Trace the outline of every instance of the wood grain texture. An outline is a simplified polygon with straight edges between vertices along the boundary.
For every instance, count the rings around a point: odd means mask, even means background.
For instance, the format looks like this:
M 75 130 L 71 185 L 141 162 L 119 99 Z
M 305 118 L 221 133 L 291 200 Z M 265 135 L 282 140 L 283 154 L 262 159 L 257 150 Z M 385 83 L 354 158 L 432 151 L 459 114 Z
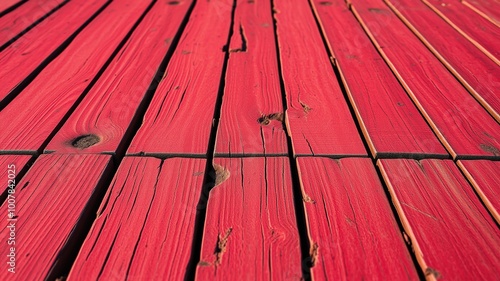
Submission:
M 105 173 L 106 168 L 111 157 L 102 155 L 41 155 L 33 166 L 18 184 L 15 194 L 15 218 L 7 223 L 15 226 L 15 244 L 10 246 L 15 247 L 16 262 L 15 275 L 5 269 L 0 272 L 0 280 L 44 280 L 54 265 L 66 262 L 60 252 L 62 248 L 72 247 L 70 236 L 79 234 L 77 224 L 88 218 L 83 215 L 98 187 L 99 180 Z M 0 239 L 7 242 L 11 229 L 4 227 L 0 231 Z M 1 255 L 5 257 L 10 253 L 10 247 L 6 246 L 0 248 Z M 8 205 L 4 204 L 0 209 L 3 214 L 8 214 Z
M 412 155 L 442 157 L 448 157 L 447 153 L 405 91 L 377 51 L 343 0 L 336 0 L 330 1 L 331 5 L 323 5 L 324 1 L 316 0 L 313 5 L 319 18 L 345 85 L 350 101 L 353 106 L 365 138 L 374 158 L 390 156 Z
M 0 89 L 0 104 L 22 81 L 36 70 L 39 65 L 58 49 L 58 47 L 80 28 L 83 24 L 105 4 L 107 0 L 96 0 L 92 1 L 80 0 L 70 1 L 70 2 L 55 13 L 51 15 L 12 44 L 0 53 L 0 83 L 2 86 Z
M 22 2 L 27 2 L 24 0 L 2 0 L 0 3 L 0 14 L 4 13 L 7 10 L 15 5 L 17 5 Z
M 5 124 L 4 129 L 13 133 L 0 135 L 0 151 L 37 151 L 42 145 L 91 82 L 150 3 L 149 1 L 136 1 L 132 2 L 124 1 L 114 1 L 74 39 L 70 45 L 53 61 L 4 109 L 0 113 L 0 123 Z
M 485 19 L 456 0 L 424 0 L 423 2 L 427 5 L 456 30 L 465 37 L 497 64 L 500 65 L 500 51 L 498 47 L 500 44 L 500 29 L 496 25 Z
M 235 11 L 235 21 L 233 27 L 233 33 L 229 47 L 230 53 L 226 75 L 224 93 L 215 151 L 215 155 L 223 156 L 268 155 L 283 155 L 287 153 L 287 146 L 284 128 L 282 96 L 281 91 L 272 15 L 270 1 L 239 1 Z
M 499 202 L 500 194 L 500 162 L 496 161 L 480 160 L 459 160 L 457 164 L 474 188 L 489 211 L 496 221 L 500 224 L 500 200 Z
M 325 158 L 311 158 L 299 157 L 297 160 L 304 204 L 314 265 L 311 269 L 313 280 L 387 280 L 388 276 L 393 280 L 418 280 L 419 278 L 387 199 L 377 174 L 370 159 L 354 158 L 344 158 L 340 160 L 336 160 Z
M 396 160 L 379 160 L 378 163 L 406 232 L 409 237 L 417 259 L 428 280 L 497 280 L 500 269 L 500 230 L 492 218 L 483 206 L 471 187 L 451 160 L 424 160 L 420 161 L 395 159 Z
M 500 26 L 500 4 L 495 0 L 461 0 L 462 3 L 467 6 L 471 9 L 485 18 L 489 20 L 498 26 Z
M 78 255 L 67 280 L 94 280 L 98 279 L 111 280 L 139 279 L 144 280 L 160 280 L 166 278 L 173 280 L 180 280 L 184 278 L 191 251 L 197 204 L 201 193 L 206 159 L 187 159 L 175 158 L 164 160 L 149 158 L 126 157 L 121 164 L 98 212 L 98 216 Z
M 227 42 L 231 25 L 233 0 L 223 0 L 221 1 L 201 1 L 196 4 L 178 45 L 170 61 L 163 79 L 160 83 L 145 116 L 141 127 L 132 141 L 127 153 L 131 155 L 141 154 L 170 155 L 206 155 L 223 67 L 225 54 L 223 47 Z
M 490 113 L 500 123 L 500 67 L 469 41 L 444 21 L 424 4 L 420 1 L 404 0 L 384 0 L 400 18 L 419 38 L 434 54 L 461 82 L 469 91 Z
M 198 265 L 196 275 L 196 280 L 302 280 L 300 246 L 295 216 L 290 172 L 288 159 L 279 157 L 267 158 L 218 158 L 213 161 L 219 176 L 216 186 L 210 191 L 202 243 L 201 260 Z
M 9 185 L 12 184 L 15 186 L 17 185 L 16 179 L 17 180 L 20 173 L 27 168 L 26 165 L 32 156 L 26 155 L 0 155 L 0 178 L 2 181 L 2 185 L 0 190 L 0 194 L 6 194 Z M 10 182 L 9 180 L 14 180 L 14 182 Z
M 421 112 L 452 156 L 454 158 L 498 158 L 500 154 L 500 126 L 432 54 L 403 24 L 384 4 L 376 0 L 353 1 L 352 9 L 382 55 Z
M 307 1 L 293 1 L 275 0 L 274 7 L 281 66 L 287 101 L 286 123 L 292 142 L 294 155 L 366 155 L 366 152 L 356 128 L 326 51 L 313 14 Z
M 10 13 L 0 18 L 0 47 L 3 47 L 5 43 L 9 42 L 12 39 L 17 36 L 28 27 L 30 26 L 45 16 L 65 1 L 66 0 L 38 0 L 34 1 L 29 1 L 23 5 L 20 6 L 14 13 Z
M 47 152 L 68 153 L 116 153 L 149 87 L 165 55 L 171 47 L 171 43 L 179 28 L 192 1 L 184 1 L 175 6 L 161 0 L 155 4 L 111 63 L 63 126 L 50 142 L 45 150 Z M 75 146 L 71 143 L 79 137 L 89 135 L 97 136 L 100 140 L 92 146 Z

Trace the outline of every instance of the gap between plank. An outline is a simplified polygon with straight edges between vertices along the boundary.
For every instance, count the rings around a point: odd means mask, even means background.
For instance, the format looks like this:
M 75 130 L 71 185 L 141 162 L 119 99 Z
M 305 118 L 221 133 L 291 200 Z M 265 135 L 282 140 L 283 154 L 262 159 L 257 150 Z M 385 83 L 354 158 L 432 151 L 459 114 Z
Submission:
M 189 8 L 173 40 L 169 49 L 161 63 L 134 117 L 130 127 L 127 130 L 116 154 L 112 156 L 111 162 L 101 178 L 94 195 L 89 201 L 75 228 L 79 231 L 73 231 L 69 241 L 64 248 L 60 250 L 60 254 L 64 257 L 64 263 L 52 265 L 51 271 L 46 279 L 53 280 L 68 275 L 85 240 L 95 220 L 98 209 L 119 167 L 121 162 L 125 158 L 125 153 L 140 125 L 138 121 L 142 119 L 150 103 L 175 49 L 186 26 L 196 2 L 196 0 L 194 0 Z M 146 9 L 109 59 L 78 101 L 72 108 L 55 131 L 62 125 L 83 98 L 85 93 L 89 90 L 115 56 L 123 46 L 136 28 L 151 9 L 158 1 L 153 1 Z M 42 147 L 41 152 L 53 136 L 54 132 L 49 139 Z
M 102 12 L 104 11 L 107 6 L 112 2 L 108 1 L 101 7 L 86 21 L 72 34 L 59 46 L 50 54 L 25 78 L 0 102 L 0 111 L 4 109 L 7 105 L 29 85 L 44 68 L 63 52 L 78 35 L 84 29 Z
M 367 142 L 363 134 L 361 134 L 363 143 L 374 166 L 376 170 L 379 180 L 383 187 L 386 197 L 390 203 L 391 210 L 399 229 L 403 239 L 404 240 L 411 258 L 418 274 L 421 280 L 425 280 L 425 275 L 419 264 L 412 248 L 411 241 L 406 237 L 408 237 L 405 231 L 395 208 L 392 202 L 392 199 L 388 190 L 387 186 L 384 181 L 378 166 L 376 164 L 377 160 L 381 155 L 374 156 L 369 152 L 371 151 Z M 362 132 L 359 120 L 355 117 L 353 105 L 350 103 L 345 86 L 342 79 L 337 65 L 333 63 L 334 57 L 331 51 L 324 31 L 321 26 L 319 16 L 312 1 L 313 0 L 309 0 L 309 4 L 314 15 L 318 28 L 320 31 L 326 51 L 332 60 L 332 66 L 335 72 L 338 81 L 343 93 L 346 102 L 356 125 L 358 132 Z M 385 154 L 383 158 L 390 157 L 397 158 L 401 156 L 416 156 L 411 154 L 407 155 L 397 155 Z M 352 12 L 350 3 L 346 2 L 346 4 L 351 12 Z M 420 155 L 423 157 L 430 157 L 427 155 Z M 356 20 L 360 21 L 356 16 Z
M 200 197 L 198 201 L 194 227 L 194 232 L 192 242 L 192 252 L 187 266 L 185 280 L 195 280 L 197 266 L 200 261 L 204 228 L 206 217 L 206 210 L 210 192 L 211 189 L 215 188 L 217 174 L 213 165 L 213 161 L 215 152 L 216 138 L 219 125 L 225 85 L 225 81 L 229 58 L 231 52 L 229 47 L 235 28 L 235 13 L 237 5 L 237 0 L 233 0 L 233 4 L 231 12 L 230 30 L 229 31 L 226 43 L 221 50 L 225 53 L 217 97 L 215 105 L 211 131 L 210 132 L 206 155 L 207 159 L 203 183 Z
M 35 21 L 23 30 L 1 46 L 0 47 L 0 52 L 1 52 L 14 42 L 36 26 L 48 17 L 54 13 L 62 7 L 69 2 L 69 0 L 65 0 L 59 4 L 47 13 L 40 18 Z
M 23 4 L 27 2 L 27 0 L 23 0 L 25 1 L 21 1 L 15 4 L 8 8 L 3 11 L 0 12 L 0 17 L 1 17 L 9 13 L 17 8 Z

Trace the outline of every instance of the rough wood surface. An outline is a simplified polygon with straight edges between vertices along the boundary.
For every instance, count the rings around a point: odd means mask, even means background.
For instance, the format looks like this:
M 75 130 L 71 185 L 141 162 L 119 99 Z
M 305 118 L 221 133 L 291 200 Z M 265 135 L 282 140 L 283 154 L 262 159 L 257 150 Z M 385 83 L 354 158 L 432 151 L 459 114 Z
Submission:
M 281 67 L 286 95 L 287 109 L 285 122 L 292 141 L 294 155 L 367 155 L 355 126 L 326 50 L 312 12 L 307 1 L 276 0 L 273 7 L 277 28 L 277 36 L 280 53 Z
M 141 127 L 137 133 L 127 153 L 131 155 L 143 154 L 166 155 L 206 155 L 208 143 L 213 121 L 215 106 L 220 84 L 225 54 L 224 46 L 227 42 L 231 25 L 231 19 L 233 4 L 233 0 L 224 0 L 222 1 L 198 1 L 192 13 L 188 23 L 166 70 L 165 76 L 157 88 L 155 95 L 146 113 Z
M 313 266 L 311 270 L 313 280 L 387 280 L 388 276 L 394 280 L 418 280 L 419 278 L 387 199 L 377 174 L 370 159 L 346 158 L 339 160 L 324 158 L 307 158 L 299 157 L 298 165 L 304 203 L 308 225 Z
M 500 154 L 500 126 L 433 55 L 404 25 L 384 4 L 376 0 L 353 1 L 352 9 L 370 36 L 382 55 L 434 130 L 453 158 L 481 157 L 486 158 L 498 158 Z
M 280 84 L 271 6 L 271 1 L 239 1 L 235 11 L 235 21 L 233 27 L 233 33 L 229 47 L 229 58 L 225 81 L 225 86 L 219 126 L 218 128 L 215 154 L 220 156 L 275 155 L 283 155 L 287 153 L 287 146 L 284 128 L 282 96 Z
M 344 1 L 338 0 L 330 1 L 331 5 L 322 5 L 324 1 L 316 0 L 313 5 L 321 21 L 321 25 L 328 39 L 347 91 L 365 137 L 371 150 L 373 157 L 378 157 L 410 155 L 447 157 L 447 153 L 405 91 L 381 57 L 372 43 L 346 5 Z
M 267 158 L 219 158 L 214 160 L 214 165 L 218 175 L 217 185 L 210 191 L 202 243 L 201 260 L 198 265 L 196 275 L 196 280 L 302 280 L 300 247 L 293 202 L 291 175 L 287 158 L 275 157 Z
M 14 13 L 10 13 L 0 18 L 0 48 L 3 48 L 5 44 L 18 35 L 27 28 L 45 16 L 65 1 L 66 0 L 39 0 L 37 1 L 29 1 L 23 5 L 20 6 Z
M 451 160 L 421 160 L 423 161 L 394 159 L 395 160 L 379 160 L 378 164 L 391 194 L 392 200 L 397 210 L 419 263 L 425 273 L 428 280 L 498 280 L 498 272 L 500 272 L 500 230 L 495 222 L 483 206 L 472 188 Z
M 500 65 L 499 57 L 500 59 L 500 28 L 496 25 L 485 19 L 456 0 L 423 0 L 423 2 L 436 12 L 443 19 L 452 26 L 488 56 L 496 63 Z
M 171 47 L 171 43 L 179 28 L 192 1 L 184 1 L 175 6 L 161 1 L 155 4 L 111 63 L 77 108 L 50 142 L 45 150 L 47 152 L 68 153 L 116 153 L 120 146 L 129 126 L 155 75 L 161 62 Z M 86 136 L 97 136 L 96 142 L 83 145 L 75 145 L 74 140 Z
M 23 80 L 34 73 L 40 65 L 52 54 L 93 15 L 106 3 L 106 0 L 76 0 L 70 2 L 55 13 L 50 16 L 10 45 L 4 50 L 0 52 L 0 85 L 0 106 L 2 102 Z
M 500 70 L 499 66 L 469 41 L 444 21 L 424 4 L 420 1 L 404 0 L 384 0 L 397 13 L 400 18 L 419 38 L 434 54 L 462 83 L 479 102 L 500 122 Z
M 98 279 L 111 280 L 137 279 L 146 280 L 159 280 L 163 279 L 180 280 L 184 278 L 191 251 L 197 204 L 201 193 L 206 159 L 187 159 L 175 158 L 164 160 L 149 158 L 126 157 L 122 162 L 109 189 L 101 205 L 96 219 L 89 234 L 86 239 L 71 270 L 68 280 L 94 280 Z
M 478 160 L 462 160 L 456 162 L 464 174 L 475 189 L 477 193 L 496 221 L 500 224 L 500 162 L 496 161 Z
M 12 252 L 11 247 L 15 248 L 14 250 L 16 258 L 15 275 L 8 271 L 4 265 L 0 275 L 0 280 L 44 280 L 54 265 L 67 262 L 61 254 L 61 249 L 73 247 L 69 238 L 72 235 L 80 235 L 79 229 L 75 227 L 78 223 L 89 218 L 82 215 L 96 191 L 96 187 L 108 164 L 111 156 L 97 155 L 41 155 L 19 183 L 14 194 L 15 198 L 15 211 L 13 211 L 13 218 L 5 221 L 11 228 L 3 227 L 0 231 L 0 240 L 7 242 L 13 228 L 15 233 L 14 245 L 0 247 L 0 253 L 4 258 Z M 1 213 L 6 215 L 10 213 L 8 204 L 4 204 L 0 209 Z
M 39 149 L 91 82 L 150 3 L 149 1 L 122 1 L 114 1 L 73 40 L 70 46 L 45 68 L 27 88 L 0 112 L 0 123 L 6 124 L 3 129 L 13 133 L 0 135 L 0 151 L 16 151 L 33 152 Z

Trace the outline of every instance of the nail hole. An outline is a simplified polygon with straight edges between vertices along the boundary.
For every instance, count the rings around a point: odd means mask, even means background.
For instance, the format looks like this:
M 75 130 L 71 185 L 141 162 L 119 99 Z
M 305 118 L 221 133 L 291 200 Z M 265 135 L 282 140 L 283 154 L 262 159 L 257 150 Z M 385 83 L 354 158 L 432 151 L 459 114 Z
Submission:
M 180 1 L 170 1 L 166 3 L 169 5 L 179 5 L 180 3 Z
M 100 141 L 100 138 L 98 136 L 91 134 L 87 135 L 85 135 L 78 137 L 71 142 L 72 146 L 76 148 L 83 149 L 87 148 L 96 144 Z
M 327 1 L 321 1 L 323 2 L 319 2 L 319 4 L 324 6 L 328 6 L 332 5 L 332 3 Z

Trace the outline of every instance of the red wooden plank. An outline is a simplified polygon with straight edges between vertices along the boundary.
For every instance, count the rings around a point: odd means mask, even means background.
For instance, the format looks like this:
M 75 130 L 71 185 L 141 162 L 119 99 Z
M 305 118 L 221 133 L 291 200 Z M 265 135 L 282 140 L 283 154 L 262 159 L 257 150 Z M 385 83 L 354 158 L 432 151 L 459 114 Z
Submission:
M 166 70 L 166 74 L 157 89 L 154 97 L 146 113 L 141 127 L 137 133 L 128 150 L 128 155 L 143 154 L 205 155 L 207 150 L 214 112 L 225 55 L 222 47 L 227 43 L 230 27 L 233 1 L 229 0 L 222 1 L 199 1 L 193 10 L 187 25 Z
M 32 156 L 26 155 L 0 155 L 0 180 L 2 180 L 2 187 L 0 191 L 0 194 L 4 193 L 9 187 L 11 185 L 15 187 L 17 183 L 16 179 L 19 175 L 19 173 L 25 169 L 26 165 Z
M 470 8 L 485 18 L 489 20 L 498 26 L 500 26 L 500 6 L 496 0 L 461 0 L 462 3 Z
M 313 14 L 307 1 L 291 1 L 275 0 L 274 6 L 282 73 L 285 87 L 287 102 L 286 123 L 293 145 L 294 155 L 367 155 L 344 98 L 320 35 Z
M 452 26 L 495 62 L 500 65 L 500 51 L 497 47 L 500 46 L 500 30 L 497 26 L 466 7 L 456 0 L 422 0 L 427 5 L 449 24 Z
M 191 253 L 196 207 L 200 196 L 206 160 L 200 159 L 187 159 L 173 158 L 162 161 L 154 158 L 131 158 L 127 157 L 122 162 L 107 194 L 98 212 L 98 216 L 89 233 L 68 276 L 68 280 L 94 280 L 98 279 L 111 280 L 139 279 L 144 280 L 159 280 L 167 278 L 173 280 L 182 280 L 185 276 L 187 266 Z
M 384 4 L 376 0 L 370 1 L 353 1 L 352 9 L 388 64 L 396 75 L 437 135 L 453 157 L 487 157 L 494 158 L 500 156 L 500 126 L 463 87 L 433 55 L 404 25 Z
M 28 76 L 36 70 L 38 66 L 78 29 L 94 14 L 103 6 L 106 0 L 85 1 L 85 0 L 76 1 L 71 1 L 20 38 L 0 53 L 0 83 L 2 86 L 0 89 L 0 103 Z
M 379 160 L 378 164 L 391 194 L 393 202 L 403 223 L 405 230 L 409 237 L 418 261 L 429 280 L 497 280 L 500 269 L 500 230 L 481 203 L 471 187 L 451 160 L 424 160 L 420 161 L 395 159 L 396 160 Z
M 321 21 L 322 27 L 328 39 L 338 67 L 365 137 L 372 152 L 374 158 L 395 155 L 428 155 L 444 157 L 448 155 L 420 113 L 383 60 L 377 50 L 347 7 L 344 1 L 338 0 L 330 1 L 331 5 L 323 5 L 324 1 L 316 0 L 313 4 Z
M 97 155 L 42 155 L 19 183 L 14 194 L 15 198 L 9 197 L 7 203 L 1 206 L 0 211 L 6 215 L 12 213 L 14 217 L 5 222 L 11 227 L 3 227 L 0 231 L 0 239 L 5 242 L 14 235 L 13 244 L 0 247 L 0 252 L 3 257 L 15 255 L 15 259 L 8 258 L 15 264 L 9 264 L 8 268 L 14 267 L 15 275 L 4 267 L 0 274 L 0 280 L 43 280 L 49 273 L 54 264 L 65 263 L 64 256 L 60 256 L 60 250 L 66 247 L 72 247 L 70 235 L 77 234 L 78 228 L 75 229 L 76 224 L 86 218 L 81 215 L 92 200 L 92 195 L 96 192 L 99 180 L 104 173 L 111 156 Z M 9 209 L 9 204 L 15 205 L 14 211 Z
M 324 158 L 305 158 L 299 157 L 298 165 L 306 216 L 312 248 L 313 264 L 311 271 L 314 280 L 387 280 L 388 276 L 393 280 L 419 280 L 418 276 L 379 179 L 370 159 L 346 158 L 339 160 Z
M 0 14 L 4 13 L 7 10 L 16 5 L 17 5 L 22 2 L 27 2 L 23 0 L 2 0 L 0 3 Z
M 44 69 L 29 86 L 4 109 L 0 113 L 0 123 L 5 124 L 3 129 L 12 133 L 0 135 L 0 151 L 35 151 L 39 149 L 93 79 L 150 3 L 149 1 L 122 1 L 114 1 L 74 39 L 71 45 Z
M 238 3 L 235 12 L 235 22 L 233 26 L 233 34 L 229 48 L 230 53 L 226 75 L 226 80 L 215 152 L 216 155 L 284 155 L 287 151 L 287 146 L 284 128 L 282 99 L 276 52 L 275 39 L 270 1 L 245 1 Z
M 113 60 L 99 79 L 63 126 L 47 146 L 46 152 L 70 153 L 115 153 L 128 129 L 136 112 L 150 85 L 164 56 L 171 47 L 171 43 L 192 1 L 186 1 L 173 6 L 165 2 L 157 2 L 142 21 L 118 55 Z M 94 145 L 75 146 L 73 142 L 80 136 L 95 136 L 99 139 Z
M 0 18 L 0 47 L 15 37 L 28 27 L 45 16 L 66 0 L 39 0 L 37 1 L 29 1 L 25 4 L 19 7 L 14 13 L 10 13 Z
M 500 69 L 497 64 L 489 58 L 464 37 L 450 26 L 424 4 L 420 1 L 404 0 L 385 0 L 390 7 L 434 54 L 461 82 L 482 105 L 500 122 Z
M 288 160 L 286 158 L 275 157 L 271 158 L 216 158 L 214 162 L 219 172 L 217 181 L 218 185 L 211 190 L 208 202 L 202 246 L 201 259 L 198 265 L 196 275 L 196 280 L 236 280 L 240 279 L 251 280 L 302 280 L 301 258 L 299 240 L 294 210 L 291 179 Z
M 473 186 L 487 208 L 498 223 L 500 224 L 500 201 L 497 199 L 500 198 L 500 162 L 496 162 L 484 160 L 462 160 L 456 162 L 469 181 Z

